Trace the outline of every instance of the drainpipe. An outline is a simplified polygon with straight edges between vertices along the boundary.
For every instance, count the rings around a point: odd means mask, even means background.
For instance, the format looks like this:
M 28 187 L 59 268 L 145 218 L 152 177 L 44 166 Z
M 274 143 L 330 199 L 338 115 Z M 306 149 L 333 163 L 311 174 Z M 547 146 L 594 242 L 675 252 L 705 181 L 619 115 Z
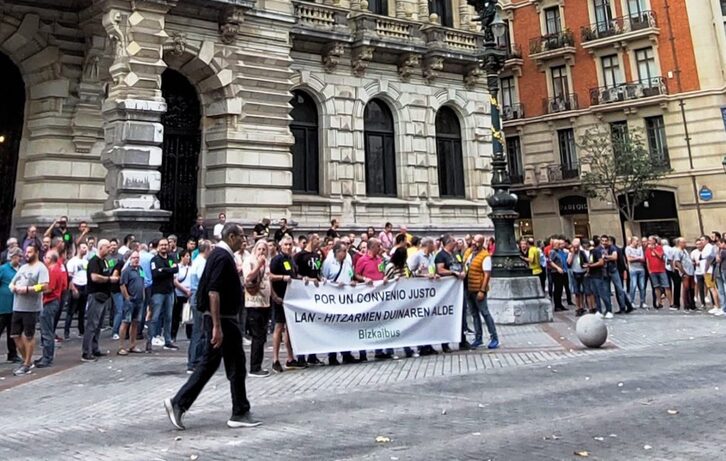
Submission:
M 694 200 L 696 205 L 699 228 L 702 236 L 704 232 L 702 213 L 697 188 L 696 179 L 693 174 L 694 166 L 691 143 L 691 138 L 689 133 L 685 109 L 685 101 L 680 97 L 678 100 L 684 132 L 691 174 L 691 178 Z M 674 73 L 676 78 L 677 90 L 680 95 L 683 91 L 681 77 L 681 73 L 675 41 L 670 11 L 670 5 L 669 0 L 665 0 L 664 5 L 666 12 L 666 17 L 669 33 L 668 40 L 670 44 L 671 51 L 675 66 Z

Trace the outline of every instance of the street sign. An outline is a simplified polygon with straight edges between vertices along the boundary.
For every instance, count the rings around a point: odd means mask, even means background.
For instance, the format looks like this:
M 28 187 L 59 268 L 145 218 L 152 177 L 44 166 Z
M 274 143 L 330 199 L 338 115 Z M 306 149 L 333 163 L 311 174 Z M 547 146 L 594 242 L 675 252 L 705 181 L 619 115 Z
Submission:
M 699 198 L 703 201 L 709 201 L 713 199 L 713 192 L 706 186 L 702 186 L 700 190 L 699 191 Z

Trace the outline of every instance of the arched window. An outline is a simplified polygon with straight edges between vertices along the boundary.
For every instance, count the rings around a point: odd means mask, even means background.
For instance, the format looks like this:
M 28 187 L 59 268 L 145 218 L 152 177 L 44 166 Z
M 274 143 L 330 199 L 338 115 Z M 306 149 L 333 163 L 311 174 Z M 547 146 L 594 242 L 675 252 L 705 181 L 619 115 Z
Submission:
M 438 15 L 441 25 L 447 27 L 453 27 L 453 22 L 452 7 L 451 0 L 429 0 L 429 9 L 430 13 L 434 13 Z
M 364 114 L 366 178 L 366 191 L 368 196 L 391 196 L 395 197 L 397 193 L 396 186 L 394 128 L 392 115 L 386 104 L 379 100 L 373 99 L 366 106 Z
M 461 132 L 461 128 L 457 116 L 451 108 L 441 107 L 437 113 L 435 122 L 436 128 L 437 158 L 438 163 L 439 195 L 443 197 L 452 197 L 461 198 L 465 197 Z
M 293 184 L 292 188 L 294 192 L 313 194 L 319 193 L 319 165 L 318 160 L 319 156 L 318 129 L 318 113 L 315 103 L 309 95 L 302 91 L 294 91 L 291 103 L 292 107 L 291 115 L 293 119 L 290 126 L 295 141 L 292 147 L 293 161 Z

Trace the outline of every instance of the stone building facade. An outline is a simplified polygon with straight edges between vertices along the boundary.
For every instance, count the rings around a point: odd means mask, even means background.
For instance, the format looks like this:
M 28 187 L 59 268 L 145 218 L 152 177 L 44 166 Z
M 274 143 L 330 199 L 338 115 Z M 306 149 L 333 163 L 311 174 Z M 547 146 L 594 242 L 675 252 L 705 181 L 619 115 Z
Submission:
M 478 60 L 482 39 L 471 20 L 475 11 L 462 0 L 442 1 L 400 0 L 392 1 L 332 0 L 317 2 L 294 0 L 39 0 L 31 2 L 0 1 L 0 82 L 16 96 L 0 113 L 3 170 L 2 233 L 49 221 L 62 214 L 72 221 L 91 220 L 105 234 L 131 229 L 139 235 L 152 235 L 161 230 L 184 233 L 198 212 L 211 222 L 222 211 L 232 220 L 255 224 L 262 216 L 291 218 L 303 229 L 324 228 L 333 216 L 351 227 L 381 226 L 385 220 L 432 232 L 448 229 L 467 231 L 491 228 L 487 205 L 491 150 L 490 106 Z M 314 106 L 315 121 L 295 120 L 297 99 Z M 391 126 L 375 127 L 390 116 Z M 448 131 L 437 133 L 437 122 Z
M 726 37 L 724 33 L 726 3 L 720 0 L 690 0 L 686 2 L 663 0 L 503 0 L 504 13 L 510 25 L 508 38 L 511 56 L 502 75 L 504 126 L 514 191 L 520 196 L 520 233 L 542 238 L 555 233 L 588 235 L 606 233 L 619 237 L 626 231 L 615 205 L 586 197 L 581 187 L 578 139 L 590 128 L 597 127 L 614 132 L 640 129 L 652 156 L 672 170 L 636 211 L 636 228 L 642 235 L 655 234 L 671 237 L 682 235 L 691 240 L 702 234 L 726 228 L 726 184 L 722 162 L 726 148 Z

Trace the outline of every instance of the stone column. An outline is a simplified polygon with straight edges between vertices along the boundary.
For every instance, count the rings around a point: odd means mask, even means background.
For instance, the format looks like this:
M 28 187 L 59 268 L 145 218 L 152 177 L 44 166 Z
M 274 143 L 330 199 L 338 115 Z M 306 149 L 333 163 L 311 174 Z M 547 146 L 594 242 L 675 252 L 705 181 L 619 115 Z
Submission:
M 162 160 L 163 127 L 160 120 L 167 107 L 161 94 L 161 74 L 166 66 L 162 58 L 163 44 L 168 38 L 164 25 L 164 16 L 176 1 L 150 0 L 109 3 L 105 5 L 102 23 L 112 42 L 114 49 L 114 60 L 110 67 L 111 83 L 102 110 L 104 120 L 106 146 L 101 156 L 102 161 L 108 172 L 105 185 L 108 196 L 103 211 L 93 216 L 105 234 L 132 232 L 143 239 L 159 235 L 159 226 L 169 218 L 169 212 L 161 210 L 157 195 L 161 185 L 161 174 L 159 170 Z

